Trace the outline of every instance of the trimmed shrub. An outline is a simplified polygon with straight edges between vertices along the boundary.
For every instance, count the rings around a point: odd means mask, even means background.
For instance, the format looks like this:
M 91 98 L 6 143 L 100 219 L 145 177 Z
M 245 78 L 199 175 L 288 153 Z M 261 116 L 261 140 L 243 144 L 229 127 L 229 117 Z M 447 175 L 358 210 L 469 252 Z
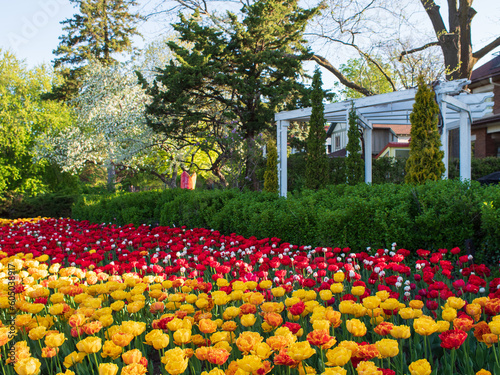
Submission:
M 178 189 L 104 196 L 82 196 L 74 206 L 72 217 L 99 223 L 110 222 L 121 224 L 159 224 L 165 226 L 186 226 L 190 228 L 203 227 L 217 230 L 224 234 L 236 233 L 243 236 L 260 238 L 275 237 L 295 244 L 328 247 L 349 247 L 356 251 L 363 251 L 368 247 L 389 248 L 394 241 L 401 247 L 413 250 L 421 248 L 433 250 L 458 246 L 463 248 L 466 240 L 472 240 L 480 259 L 494 260 L 500 258 L 500 186 L 482 187 L 475 181 L 444 180 L 415 186 L 390 184 L 366 185 L 332 185 L 317 191 L 307 190 L 291 192 L 286 200 L 273 193 L 232 190 L 216 190 L 194 191 Z
M 70 217 L 72 213 L 72 206 L 77 198 L 77 195 L 67 195 L 56 193 L 52 194 L 46 194 L 33 197 L 25 197 L 21 195 L 6 195 L 0 201 L 0 217 L 10 219 L 39 217 Z

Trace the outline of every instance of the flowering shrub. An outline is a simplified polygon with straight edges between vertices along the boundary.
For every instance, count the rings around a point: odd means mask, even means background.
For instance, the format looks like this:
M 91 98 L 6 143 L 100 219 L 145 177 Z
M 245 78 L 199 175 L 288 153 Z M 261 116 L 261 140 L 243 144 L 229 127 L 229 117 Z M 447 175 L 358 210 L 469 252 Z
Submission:
M 66 219 L 40 219 L 15 222 L 2 221 L 0 228 L 0 338 L 2 374 L 213 374 L 412 374 L 500 374 L 499 346 L 500 326 L 500 279 L 497 265 L 476 264 L 458 248 L 433 252 L 419 249 L 416 263 L 407 264 L 408 251 L 404 249 L 369 249 L 365 252 L 352 253 L 349 248 L 314 248 L 286 243 L 277 238 L 246 238 L 233 234 L 227 237 L 213 230 L 159 227 L 100 225 Z

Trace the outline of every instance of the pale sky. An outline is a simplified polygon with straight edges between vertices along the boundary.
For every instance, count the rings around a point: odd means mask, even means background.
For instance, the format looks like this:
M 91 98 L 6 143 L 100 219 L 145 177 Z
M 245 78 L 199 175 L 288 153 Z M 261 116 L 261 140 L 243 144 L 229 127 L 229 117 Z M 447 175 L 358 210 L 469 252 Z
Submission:
M 0 15 L 0 49 L 4 50 L 9 49 L 20 59 L 24 59 L 28 66 L 32 67 L 42 63 L 50 64 L 53 57 L 52 52 L 59 44 L 59 36 L 63 34 L 61 21 L 71 17 L 78 10 L 67 0 L 0 0 L 2 11 Z M 475 0 L 474 7 L 478 12 L 473 21 L 472 27 L 473 33 L 473 46 L 475 51 L 500 34 L 500 0 Z M 144 36 L 146 41 L 158 37 L 161 26 L 148 21 L 141 25 L 139 29 Z M 157 4 L 160 0 L 138 0 L 140 10 L 150 9 L 153 4 Z M 480 61 L 477 66 L 490 60 L 491 54 Z M 327 86 L 329 79 L 325 76 L 330 73 L 323 73 L 323 80 Z M 436 1 L 441 4 L 445 1 Z M 496 52 L 500 51 L 497 47 Z

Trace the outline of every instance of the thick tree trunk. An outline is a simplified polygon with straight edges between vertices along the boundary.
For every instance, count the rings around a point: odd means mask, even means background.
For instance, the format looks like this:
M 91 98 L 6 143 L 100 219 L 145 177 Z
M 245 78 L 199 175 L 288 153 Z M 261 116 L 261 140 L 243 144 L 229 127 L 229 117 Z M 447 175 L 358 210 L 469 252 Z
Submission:
M 225 177 L 222 172 L 222 168 L 225 160 L 226 159 L 225 155 L 222 153 L 218 155 L 218 156 L 211 166 L 210 170 L 215 177 L 219 179 L 218 185 L 222 187 L 223 188 L 227 187 L 227 181 Z
M 254 136 L 252 134 L 247 137 L 246 141 L 247 145 L 247 155 L 245 165 L 245 181 L 250 183 L 250 188 L 255 191 L 259 190 L 259 181 L 257 181 L 256 172 L 256 166 L 257 162 L 256 157 L 257 153 Z
M 420 0 L 431 21 L 439 44 L 442 50 L 444 59 L 446 79 L 451 80 L 466 78 L 470 78 L 472 70 L 478 59 L 472 52 L 471 27 L 472 20 L 476 13 L 472 6 L 472 0 L 453 0 L 448 0 L 448 12 L 449 30 L 447 30 L 440 13 L 440 7 L 435 4 L 434 0 Z
M 168 186 L 173 189 L 177 187 L 177 183 L 178 167 L 178 163 L 174 163 L 172 171 L 172 176 L 169 181 Z
M 107 188 L 110 192 L 114 191 L 115 187 L 115 180 L 116 176 L 115 167 L 113 163 L 111 161 L 109 165 L 107 168 Z

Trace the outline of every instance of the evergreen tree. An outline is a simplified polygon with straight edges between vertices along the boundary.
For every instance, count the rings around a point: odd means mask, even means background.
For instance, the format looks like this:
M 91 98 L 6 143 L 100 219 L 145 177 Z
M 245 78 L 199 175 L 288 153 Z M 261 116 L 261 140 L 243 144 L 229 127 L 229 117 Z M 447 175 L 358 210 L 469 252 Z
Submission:
M 273 115 L 284 109 L 298 97 L 303 86 L 298 82 L 302 62 L 311 55 L 304 46 L 303 33 L 308 20 L 317 12 L 317 8 L 306 10 L 299 7 L 296 0 L 259 0 L 242 8 L 242 18 L 228 12 L 226 23 L 207 26 L 198 13 L 188 19 L 181 15 L 181 21 L 173 26 L 179 34 L 182 44 L 171 42 L 169 46 L 176 57 L 176 61 L 159 70 L 156 80 L 149 92 L 154 99 L 147 109 L 150 127 L 184 141 L 188 135 L 206 138 L 209 133 L 221 140 L 227 133 L 227 129 L 240 136 L 245 145 L 244 181 L 250 184 L 250 188 L 258 190 L 258 181 L 255 172 L 258 135 L 273 130 Z
M 306 174 L 307 187 L 311 189 L 318 189 L 325 186 L 328 178 L 328 161 L 325 149 L 325 143 L 326 137 L 324 113 L 323 96 L 321 74 L 319 68 L 316 68 L 313 77 L 312 85 L 311 102 L 312 106 L 311 115 L 309 123 L 309 131 L 307 141 Z
M 264 191 L 270 192 L 277 193 L 279 188 L 278 183 L 278 157 L 276 143 L 274 140 L 269 140 L 267 144 L 267 158 L 266 169 L 264 175 Z
M 62 85 L 54 87 L 48 99 L 68 100 L 78 93 L 80 79 L 83 75 L 83 69 L 89 60 L 94 59 L 103 64 L 108 64 L 116 61 L 113 55 L 117 53 L 132 52 L 132 36 L 139 35 L 134 24 L 142 18 L 137 14 L 130 13 L 130 7 L 136 5 L 136 0 L 69 0 L 79 7 L 79 14 L 75 14 L 72 18 L 62 21 L 63 29 L 67 34 L 60 37 L 60 44 L 53 52 L 57 57 L 54 61 L 54 68 L 59 69 L 64 81 Z
M 360 130 L 358 126 L 358 117 L 353 106 L 349 114 L 348 133 L 348 142 L 346 146 L 346 150 L 347 154 L 346 159 L 346 171 L 347 183 L 350 185 L 355 185 L 363 181 L 364 174 L 363 165 L 363 161 L 361 155 Z
M 440 136 L 438 132 L 438 121 L 439 107 L 435 100 L 435 95 L 432 89 L 425 84 L 422 77 L 420 77 L 412 113 L 410 115 L 411 130 L 410 155 L 406 163 L 406 172 L 405 181 L 408 183 L 422 183 L 428 180 L 438 181 L 446 170 L 443 161 L 444 151 L 440 151 L 441 143 Z

